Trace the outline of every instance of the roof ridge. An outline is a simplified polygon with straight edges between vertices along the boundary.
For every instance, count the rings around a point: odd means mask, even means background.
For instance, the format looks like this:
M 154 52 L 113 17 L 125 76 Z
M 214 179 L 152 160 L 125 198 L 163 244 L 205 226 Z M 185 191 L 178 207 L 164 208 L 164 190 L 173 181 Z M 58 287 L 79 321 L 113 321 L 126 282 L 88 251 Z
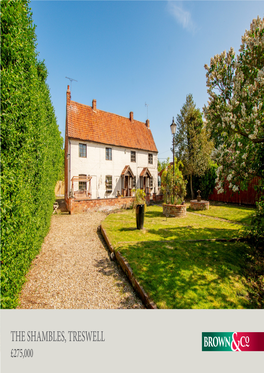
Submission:
M 127 117 L 114 113 L 105 111 L 97 108 L 94 110 L 91 106 L 84 104 L 80 103 L 76 101 L 71 100 L 71 102 L 73 102 L 79 105 L 81 105 L 87 107 L 91 109 L 95 112 L 99 111 L 104 113 L 114 115 L 121 118 L 127 119 L 127 120 L 131 121 L 129 117 Z M 146 125 L 146 122 L 140 121 L 136 119 L 133 118 L 133 122 L 137 122 L 142 123 L 145 125 Z

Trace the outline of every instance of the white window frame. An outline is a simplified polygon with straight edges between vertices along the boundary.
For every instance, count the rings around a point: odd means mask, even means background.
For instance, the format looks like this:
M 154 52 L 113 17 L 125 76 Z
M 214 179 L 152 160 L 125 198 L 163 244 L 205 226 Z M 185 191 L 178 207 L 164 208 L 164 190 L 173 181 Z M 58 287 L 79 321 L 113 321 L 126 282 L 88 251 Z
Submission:
M 79 157 L 83 158 L 87 158 L 87 144 L 81 143 L 79 143 Z M 86 153 L 85 154 L 85 155 L 82 154 Z M 85 148 L 85 152 L 84 150 Z
M 153 164 L 153 154 L 149 153 L 148 156 L 148 162 L 149 164 Z
M 113 179 L 112 175 L 106 175 L 105 178 L 105 183 L 106 193 L 112 193 L 113 187 Z
M 136 162 L 136 151 L 131 151 L 131 162 Z
M 83 190 L 87 191 L 87 182 L 85 181 L 80 181 L 79 179 L 78 186 L 78 190 Z M 79 178 L 80 177 L 82 176 L 87 177 L 87 175 L 83 174 L 79 174 Z M 85 188 L 84 189 L 81 187 L 80 186 L 85 184 Z
M 106 147 L 105 150 L 106 148 L 105 155 L 105 159 L 108 160 L 112 161 L 112 148 Z

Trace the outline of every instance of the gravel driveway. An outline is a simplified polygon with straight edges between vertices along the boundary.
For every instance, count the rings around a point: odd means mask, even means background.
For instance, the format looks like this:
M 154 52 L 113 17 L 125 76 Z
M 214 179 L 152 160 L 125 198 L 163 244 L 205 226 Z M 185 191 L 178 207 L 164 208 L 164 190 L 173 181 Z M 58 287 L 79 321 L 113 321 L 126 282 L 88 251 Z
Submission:
M 50 231 L 46 237 L 39 254 L 33 262 L 20 296 L 20 309 L 127 309 L 144 307 L 117 263 L 110 260 L 101 235 L 96 229 L 107 215 L 101 212 L 88 213 L 72 215 L 64 214 L 52 216 Z

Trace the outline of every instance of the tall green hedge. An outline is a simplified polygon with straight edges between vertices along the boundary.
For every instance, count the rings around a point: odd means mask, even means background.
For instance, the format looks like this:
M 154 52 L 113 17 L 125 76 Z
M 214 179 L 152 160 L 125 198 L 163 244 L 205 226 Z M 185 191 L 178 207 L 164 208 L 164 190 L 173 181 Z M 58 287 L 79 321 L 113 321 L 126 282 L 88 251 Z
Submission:
M 210 163 L 210 167 L 206 170 L 204 175 L 199 177 L 200 176 L 193 176 L 193 185 L 194 197 L 196 200 L 197 194 L 197 192 L 198 188 L 201 192 L 201 195 L 203 199 L 207 199 L 209 195 L 213 192 L 215 185 L 215 181 L 217 177 L 216 172 L 217 166 L 218 168 L 217 164 L 211 161 Z M 191 198 L 190 184 L 188 181 L 187 188 L 187 198 Z
M 18 297 L 31 263 L 33 259 L 39 251 L 49 228 L 55 196 L 55 186 L 61 165 L 61 155 L 63 140 L 59 131 L 50 97 L 49 89 L 46 83 L 47 71 L 44 62 L 38 61 L 36 50 L 36 37 L 31 14 L 27 0 L 3 0 L 1 4 L 1 131 L 1 279 L 1 308 L 15 308 L 18 303 Z

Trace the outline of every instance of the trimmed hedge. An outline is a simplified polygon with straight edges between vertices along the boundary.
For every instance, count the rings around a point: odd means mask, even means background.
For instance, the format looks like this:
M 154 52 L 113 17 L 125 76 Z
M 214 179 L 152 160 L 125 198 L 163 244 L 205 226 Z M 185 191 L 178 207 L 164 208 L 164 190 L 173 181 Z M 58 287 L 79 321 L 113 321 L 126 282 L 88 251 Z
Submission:
M 2 1 L 1 8 L 2 13 L 1 24 L 2 33 L 1 40 L 1 64 L 2 70 L 1 77 L 2 81 L 1 100 L 1 209 L 2 227 L 1 243 L 2 247 L 1 260 L 1 308 L 15 308 L 18 303 L 18 297 L 32 261 L 39 251 L 49 229 L 55 195 L 55 186 L 61 166 L 63 141 L 59 131 L 49 93 L 49 89 L 46 83 L 47 73 L 45 65 L 37 59 L 35 30 L 27 0 Z

